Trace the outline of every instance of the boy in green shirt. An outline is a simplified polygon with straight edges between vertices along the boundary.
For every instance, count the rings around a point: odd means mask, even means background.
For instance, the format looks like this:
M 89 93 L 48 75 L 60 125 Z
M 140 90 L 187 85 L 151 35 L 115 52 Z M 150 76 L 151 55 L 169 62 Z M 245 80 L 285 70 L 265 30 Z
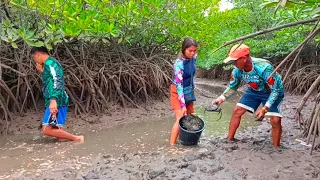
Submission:
M 84 136 L 76 136 L 69 133 L 65 132 L 62 128 L 65 124 L 68 109 L 69 99 L 65 89 L 64 73 L 61 64 L 57 60 L 50 56 L 48 50 L 44 47 L 33 47 L 31 50 L 32 59 L 33 58 L 37 64 L 36 66 L 37 70 L 41 73 L 42 78 L 43 90 L 43 94 L 46 108 L 44 116 L 42 123 L 42 130 L 45 135 L 55 137 L 59 140 L 68 140 L 80 142 L 84 142 Z

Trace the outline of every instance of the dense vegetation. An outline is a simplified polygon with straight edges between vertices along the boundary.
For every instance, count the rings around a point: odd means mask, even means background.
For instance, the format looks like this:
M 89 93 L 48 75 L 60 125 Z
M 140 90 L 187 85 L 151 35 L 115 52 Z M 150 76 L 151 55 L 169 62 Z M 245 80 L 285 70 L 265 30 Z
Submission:
M 246 0 L 236 1 L 233 10 L 219 11 L 219 0 L 209 1 L 189 0 L 187 4 L 183 1 L 166 1 L 160 0 L 140 1 L 116 1 L 84 0 L 51 0 L 45 1 L 27 0 L 11 0 L 10 3 L 2 3 L 2 25 L 1 40 L 10 44 L 16 49 L 22 40 L 30 46 L 39 46 L 44 45 L 50 49 L 58 44 L 79 41 L 89 43 L 101 43 L 108 46 L 122 45 L 133 46 L 138 45 L 144 47 L 156 46 L 174 51 L 179 50 L 181 39 L 186 36 L 190 36 L 198 40 L 201 46 L 199 53 L 199 67 L 209 68 L 214 64 L 219 64 L 226 54 L 227 48 L 212 55 L 212 50 L 218 47 L 224 42 L 231 40 L 243 35 L 288 22 L 293 19 L 297 20 L 309 17 L 298 17 L 299 13 L 279 12 L 276 17 L 272 8 L 261 8 L 272 5 L 272 3 L 265 3 L 266 6 L 261 6 L 262 0 L 253 2 Z M 254 54 L 258 56 L 274 57 L 288 54 L 298 43 L 302 41 L 306 33 L 310 30 L 310 26 L 298 26 L 285 29 L 248 40 Z

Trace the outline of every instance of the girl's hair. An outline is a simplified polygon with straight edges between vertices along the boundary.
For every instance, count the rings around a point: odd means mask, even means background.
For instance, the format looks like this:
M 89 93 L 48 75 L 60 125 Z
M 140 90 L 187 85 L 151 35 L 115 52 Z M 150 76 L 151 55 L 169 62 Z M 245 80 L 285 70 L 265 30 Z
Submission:
M 198 47 L 198 46 L 197 42 L 193 39 L 189 37 L 188 37 L 186 38 L 185 38 L 182 44 L 182 48 L 181 51 L 182 49 L 182 54 L 184 54 L 186 49 L 192 46 Z

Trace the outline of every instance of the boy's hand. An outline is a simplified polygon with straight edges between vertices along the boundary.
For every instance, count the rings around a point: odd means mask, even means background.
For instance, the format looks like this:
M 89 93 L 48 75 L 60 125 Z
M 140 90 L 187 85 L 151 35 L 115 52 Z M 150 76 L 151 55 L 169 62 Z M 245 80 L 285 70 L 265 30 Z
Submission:
M 55 99 L 53 99 L 50 101 L 49 110 L 50 108 L 50 112 L 52 115 L 56 115 L 57 111 L 58 113 L 57 103 Z
M 37 63 L 36 65 L 36 69 L 41 73 L 43 72 L 43 66 L 42 65 Z

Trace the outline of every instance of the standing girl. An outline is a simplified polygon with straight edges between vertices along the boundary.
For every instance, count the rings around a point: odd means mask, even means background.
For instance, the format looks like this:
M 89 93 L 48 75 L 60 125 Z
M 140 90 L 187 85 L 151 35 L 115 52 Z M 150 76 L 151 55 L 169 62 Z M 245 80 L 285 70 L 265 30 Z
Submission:
M 179 134 L 179 120 L 183 115 L 188 114 L 194 113 L 194 101 L 196 101 L 194 94 L 194 78 L 196 70 L 196 55 L 198 46 L 195 40 L 191 38 L 185 38 L 182 44 L 181 54 L 179 54 L 174 64 L 174 73 L 173 82 L 170 86 L 170 98 L 172 109 L 174 110 L 176 119 L 171 132 L 170 144 L 172 145 L 176 144 L 177 139 Z

